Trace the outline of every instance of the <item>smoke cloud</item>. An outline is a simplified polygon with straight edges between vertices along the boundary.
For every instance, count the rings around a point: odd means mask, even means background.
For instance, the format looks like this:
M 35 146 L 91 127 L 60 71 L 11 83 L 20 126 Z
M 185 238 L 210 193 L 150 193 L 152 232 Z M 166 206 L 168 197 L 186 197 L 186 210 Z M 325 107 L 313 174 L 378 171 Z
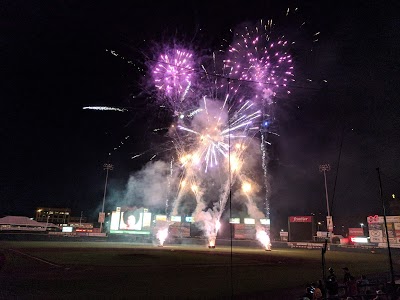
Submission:
M 170 167 L 169 163 L 162 161 L 151 161 L 141 170 L 136 173 L 131 175 L 128 181 L 124 198 L 126 205 L 133 206 L 143 206 L 151 208 L 158 208 L 165 205 L 168 194 L 168 186 Z

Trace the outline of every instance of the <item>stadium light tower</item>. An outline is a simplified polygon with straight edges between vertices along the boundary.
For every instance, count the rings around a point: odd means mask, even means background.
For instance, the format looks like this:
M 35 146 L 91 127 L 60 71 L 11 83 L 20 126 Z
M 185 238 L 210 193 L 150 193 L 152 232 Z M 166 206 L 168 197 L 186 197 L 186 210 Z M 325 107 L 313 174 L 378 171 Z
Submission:
M 325 190 L 326 201 L 327 211 L 327 228 L 330 233 L 334 232 L 333 231 L 333 224 L 332 217 L 330 214 L 329 202 L 328 198 L 327 181 L 326 176 L 326 172 L 330 171 L 331 167 L 330 168 L 330 164 L 323 164 L 319 165 L 319 171 L 323 173 L 324 174 Z
M 108 179 L 108 175 L 109 171 L 113 170 L 113 165 L 108 163 L 106 163 L 103 165 L 103 169 L 106 170 L 106 175 L 104 191 L 103 197 L 102 210 L 100 214 L 99 215 L 100 228 L 100 232 L 102 232 L 103 226 L 103 224 L 105 220 L 105 215 L 104 211 L 106 192 Z

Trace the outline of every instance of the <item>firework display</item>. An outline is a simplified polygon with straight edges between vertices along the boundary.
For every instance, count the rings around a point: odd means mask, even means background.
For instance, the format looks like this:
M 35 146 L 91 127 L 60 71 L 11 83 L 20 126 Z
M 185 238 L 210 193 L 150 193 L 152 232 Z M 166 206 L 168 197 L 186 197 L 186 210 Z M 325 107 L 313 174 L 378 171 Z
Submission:
M 262 193 L 268 194 L 267 183 L 266 153 L 265 116 L 269 111 L 275 95 L 282 92 L 289 93 L 290 82 L 294 81 L 293 62 L 290 52 L 291 43 L 282 36 L 275 38 L 271 35 L 272 21 L 265 22 L 261 20 L 252 26 L 248 25 L 238 29 L 234 34 L 232 42 L 222 56 L 213 54 L 211 59 L 199 59 L 195 52 L 178 45 L 171 46 L 163 45 L 158 53 L 153 53 L 154 59 L 147 60 L 149 85 L 153 87 L 155 97 L 162 107 L 169 110 L 173 121 L 168 130 L 167 136 L 172 141 L 174 152 L 171 156 L 167 198 L 165 208 L 167 219 L 164 226 L 160 226 L 156 235 L 160 245 L 164 244 L 168 234 L 168 228 L 172 223 L 171 216 L 182 215 L 185 202 L 195 203 L 190 213 L 194 222 L 208 240 L 208 248 L 215 248 L 218 233 L 221 229 L 223 214 L 229 201 L 240 201 L 247 209 L 248 216 L 254 219 L 255 236 L 266 250 L 270 250 L 271 246 L 268 228 L 261 221 L 269 218 L 269 203 L 265 197 L 262 209 Z M 263 181 L 254 176 L 257 172 L 264 175 Z M 262 181 L 260 186 L 257 181 Z
M 186 106 L 185 99 L 191 86 L 196 79 L 195 67 L 195 58 L 193 52 L 181 46 L 175 45 L 170 48 L 164 45 L 162 52 L 155 56 L 155 59 L 148 62 L 149 67 L 151 70 L 151 77 L 155 88 L 158 90 L 157 97 L 160 101 L 166 104 L 175 111 L 179 111 Z
M 291 44 L 283 36 L 279 36 L 276 40 L 271 37 L 272 25 L 272 20 L 266 23 L 262 20 L 253 28 L 247 26 L 235 33 L 233 43 L 229 46 L 228 53 L 228 58 L 224 60 L 225 68 L 229 77 L 237 79 L 238 84 L 250 86 L 246 91 L 253 99 L 267 99 L 271 102 L 271 97 L 277 93 L 285 90 L 289 94 L 288 85 L 289 81 L 294 81 L 292 58 L 288 51 Z
M 290 94 L 289 83 L 294 81 L 294 72 L 293 59 L 289 52 L 290 46 L 294 43 L 288 41 L 285 36 L 279 35 L 275 37 L 272 20 L 265 21 L 261 20 L 253 26 L 244 26 L 235 32 L 233 42 L 229 45 L 227 58 L 224 61 L 224 73 L 231 78 L 236 79 L 236 85 L 230 89 L 237 90 L 239 87 L 249 97 L 257 101 L 261 102 L 263 118 L 263 125 L 260 131 L 261 135 L 260 147 L 262 154 L 261 158 L 263 171 L 265 195 L 263 203 L 266 217 L 270 218 L 270 205 L 268 195 L 269 188 L 267 166 L 268 157 L 267 152 L 266 145 L 271 143 L 268 139 L 268 135 L 273 133 L 269 127 L 270 123 L 274 120 L 274 111 L 272 105 L 274 102 L 274 96 L 283 92 Z

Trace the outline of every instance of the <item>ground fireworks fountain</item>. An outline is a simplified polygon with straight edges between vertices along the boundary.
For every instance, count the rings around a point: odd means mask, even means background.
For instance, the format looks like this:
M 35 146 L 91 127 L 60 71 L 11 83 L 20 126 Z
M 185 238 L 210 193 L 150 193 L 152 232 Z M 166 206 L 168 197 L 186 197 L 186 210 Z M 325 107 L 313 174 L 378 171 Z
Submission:
M 256 227 L 256 238 L 263 246 L 267 250 L 271 250 L 271 246 L 270 239 L 265 227 L 261 225 L 260 220 L 265 218 L 265 215 L 258 209 L 255 201 L 252 195 L 252 186 L 250 182 L 245 179 L 242 184 L 242 191 L 245 195 L 246 200 L 245 204 L 246 204 L 249 215 L 256 220 L 255 229 Z
M 194 218 L 208 239 L 210 247 L 215 247 L 215 242 L 220 225 L 220 220 L 228 199 L 230 185 L 242 171 L 245 162 L 244 151 L 247 145 L 259 128 L 257 125 L 260 112 L 250 101 L 246 101 L 228 112 L 226 102 L 204 98 L 201 101 L 200 110 L 182 125 L 177 126 L 176 139 L 179 148 L 184 150 L 180 158 L 181 166 L 184 171 L 182 176 L 181 187 L 183 192 L 187 182 L 192 182 L 191 190 L 195 196 L 196 202 L 196 207 L 193 213 Z M 173 214 L 177 214 L 181 197 L 178 197 L 174 204 Z M 208 181 L 212 178 L 213 185 Z M 214 183 L 218 183 L 217 188 Z M 216 193 L 220 197 L 215 197 Z
M 160 246 L 163 246 L 166 239 L 168 235 L 168 226 L 165 227 L 165 228 L 158 230 L 156 236 L 159 241 Z
M 256 230 L 256 237 L 260 242 L 262 244 L 266 251 L 270 251 L 271 249 L 271 244 L 269 235 L 266 233 L 265 229 L 260 229 Z

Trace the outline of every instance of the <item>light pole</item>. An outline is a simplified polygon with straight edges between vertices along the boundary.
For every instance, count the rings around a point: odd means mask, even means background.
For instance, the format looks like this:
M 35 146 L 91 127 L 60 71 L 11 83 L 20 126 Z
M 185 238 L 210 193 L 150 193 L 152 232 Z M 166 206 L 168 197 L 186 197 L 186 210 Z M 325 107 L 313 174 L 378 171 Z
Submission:
M 113 170 L 113 165 L 108 163 L 106 163 L 103 165 L 103 169 L 106 170 L 106 175 L 104 191 L 103 197 L 102 210 L 100 214 L 99 215 L 100 228 L 100 232 L 102 232 L 103 225 L 105 218 L 104 210 L 106 193 L 107 186 L 108 176 L 109 171 Z
M 47 217 L 45 231 L 47 231 L 47 229 L 49 221 L 50 216 L 48 213 Z
M 363 235 L 364 236 L 365 236 L 364 229 L 365 224 L 364 223 L 360 223 L 361 229 L 362 227 Z
M 333 223 L 332 218 L 330 214 L 329 202 L 328 198 L 327 181 L 326 176 L 326 172 L 330 171 L 331 167 L 330 168 L 330 164 L 322 164 L 320 165 L 319 166 L 319 171 L 323 173 L 324 174 L 325 190 L 326 199 L 327 213 L 327 218 L 326 216 L 327 222 L 327 226 L 328 232 L 332 233 L 333 231 Z
M 82 225 L 82 223 L 83 211 L 81 211 L 80 222 L 79 221 L 80 225 L 81 227 Z

